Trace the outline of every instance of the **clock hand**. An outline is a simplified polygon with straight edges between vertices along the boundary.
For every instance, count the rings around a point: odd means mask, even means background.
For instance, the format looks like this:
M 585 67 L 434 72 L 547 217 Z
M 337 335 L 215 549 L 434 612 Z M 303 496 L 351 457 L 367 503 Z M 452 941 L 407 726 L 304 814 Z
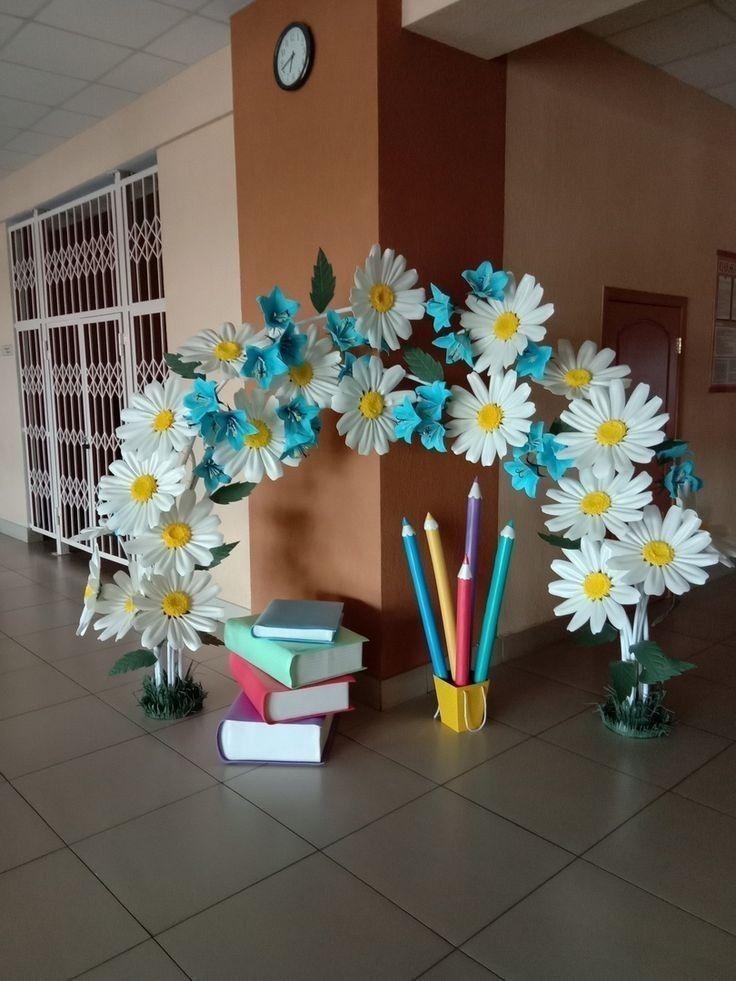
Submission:
M 284 62 L 281 66 L 282 71 L 286 70 L 287 66 L 290 65 L 294 58 L 295 54 L 296 53 L 292 52 L 289 58 L 286 62 Z

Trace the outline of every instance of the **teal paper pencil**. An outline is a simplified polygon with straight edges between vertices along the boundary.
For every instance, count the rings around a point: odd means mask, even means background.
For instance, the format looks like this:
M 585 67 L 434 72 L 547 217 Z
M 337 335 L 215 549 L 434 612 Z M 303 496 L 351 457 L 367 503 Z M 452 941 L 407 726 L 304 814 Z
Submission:
M 512 520 L 501 531 L 483 620 L 477 655 L 474 677 L 476 683 L 487 681 L 497 630 L 500 611 L 507 579 L 509 566 L 515 538 Z
M 448 672 L 441 645 L 418 549 L 415 531 L 405 517 L 402 523 L 402 538 L 416 598 L 432 664 L 434 674 L 441 679 L 448 679 Z

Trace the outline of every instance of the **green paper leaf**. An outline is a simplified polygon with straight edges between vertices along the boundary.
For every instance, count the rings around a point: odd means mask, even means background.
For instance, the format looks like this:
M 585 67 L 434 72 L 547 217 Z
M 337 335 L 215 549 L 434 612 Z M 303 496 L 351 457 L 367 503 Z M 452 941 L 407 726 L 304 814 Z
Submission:
M 203 374 L 197 371 L 199 364 L 195 363 L 184 362 L 179 355 L 168 352 L 164 354 L 164 360 L 171 371 L 186 379 L 205 378 Z
M 575 540 L 555 535 L 538 532 L 539 537 L 546 542 L 556 547 L 574 550 L 580 550 L 580 539 L 575 539 Z
M 687 450 L 688 445 L 686 441 L 679 439 L 668 439 L 652 448 L 656 454 L 657 454 L 675 449 L 679 449 L 681 454 Z
M 212 562 L 208 565 L 197 565 L 194 567 L 198 570 L 209 570 L 220 564 L 232 551 L 240 542 L 234 542 L 214 547 L 211 550 L 213 557 Z
M 561 433 L 574 431 L 572 427 L 564 423 L 558 418 L 552 422 L 549 428 L 549 431 L 553 436 Z
M 257 485 L 255 483 L 243 482 L 237 482 L 222 486 L 210 495 L 210 499 L 217 504 L 229 504 L 240 500 L 249 496 Z
M 638 678 L 638 669 L 636 661 L 625 661 L 617 660 L 609 664 L 613 686 L 617 696 L 620 701 L 624 701 L 629 695 L 632 689 L 636 686 Z
M 313 269 L 310 297 L 313 306 L 317 313 L 322 313 L 327 307 L 334 297 L 336 280 L 333 269 L 321 247 L 318 252 L 316 264 Z
M 404 353 L 406 363 L 411 373 L 415 375 L 423 381 L 428 382 L 440 381 L 444 380 L 444 370 L 440 362 L 419 348 L 407 348 Z
M 110 670 L 108 675 L 112 676 L 136 670 L 145 667 L 150 667 L 156 663 L 156 658 L 152 651 L 145 649 L 140 649 L 128 653 L 119 658 Z
M 619 636 L 618 630 L 607 621 L 599 633 L 593 634 L 588 623 L 572 633 L 578 646 L 597 646 L 612 642 L 617 640 Z
M 649 640 L 635 644 L 630 649 L 643 669 L 644 669 L 640 680 L 647 684 L 655 684 L 680 675 L 696 667 L 694 664 L 676 659 L 668 658 L 656 642 Z

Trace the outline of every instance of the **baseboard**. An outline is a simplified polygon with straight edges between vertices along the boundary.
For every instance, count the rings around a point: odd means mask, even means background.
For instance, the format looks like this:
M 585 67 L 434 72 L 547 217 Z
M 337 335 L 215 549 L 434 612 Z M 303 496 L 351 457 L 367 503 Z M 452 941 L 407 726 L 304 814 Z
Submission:
M 564 617 L 555 619 L 538 624 L 518 632 L 499 637 L 494 654 L 494 663 L 507 662 L 547 647 L 563 639 L 567 633 L 566 627 L 568 620 Z
M 40 533 L 36 532 L 24 525 L 0 517 L 0 533 L 26 543 L 31 543 L 40 541 L 44 538 Z

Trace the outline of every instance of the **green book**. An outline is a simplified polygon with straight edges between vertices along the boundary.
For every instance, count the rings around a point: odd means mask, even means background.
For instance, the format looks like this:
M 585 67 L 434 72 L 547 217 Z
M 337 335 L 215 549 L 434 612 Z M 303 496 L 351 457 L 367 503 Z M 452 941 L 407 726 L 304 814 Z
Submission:
M 333 643 L 328 645 L 286 642 L 254 637 L 250 629 L 259 617 L 232 618 L 226 623 L 224 634 L 225 645 L 232 651 L 289 688 L 298 688 L 362 670 L 362 646 L 368 639 L 341 626 Z

